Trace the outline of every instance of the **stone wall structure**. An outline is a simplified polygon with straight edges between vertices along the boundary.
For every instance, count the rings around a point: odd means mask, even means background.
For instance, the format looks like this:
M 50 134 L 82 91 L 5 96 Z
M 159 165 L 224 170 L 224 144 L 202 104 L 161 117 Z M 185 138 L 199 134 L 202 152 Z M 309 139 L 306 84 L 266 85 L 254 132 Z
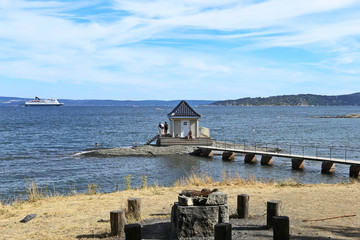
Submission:
M 188 239 L 214 236 L 215 230 L 215 225 L 218 223 L 229 223 L 229 210 L 227 202 L 227 194 L 220 192 L 213 192 L 208 195 L 202 196 L 187 196 L 180 193 L 178 200 L 172 208 L 171 219 L 173 230 L 179 239 Z

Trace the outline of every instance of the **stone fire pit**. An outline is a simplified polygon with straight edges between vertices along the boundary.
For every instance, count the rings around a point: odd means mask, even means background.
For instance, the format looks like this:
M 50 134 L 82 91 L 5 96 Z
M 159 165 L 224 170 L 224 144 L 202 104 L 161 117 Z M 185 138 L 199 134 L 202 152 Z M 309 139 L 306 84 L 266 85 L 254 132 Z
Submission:
M 227 203 L 227 194 L 220 192 L 216 189 L 212 191 L 208 189 L 204 189 L 200 191 L 192 190 L 185 190 L 180 193 L 178 197 L 178 202 L 175 202 L 171 213 L 171 219 L 173 230 L 179 239 L 186 239 L 196 237 L 196 238 L 214 236 L 214 228 L 217 223 L 225 223 L 229 222 L 229 211 Z

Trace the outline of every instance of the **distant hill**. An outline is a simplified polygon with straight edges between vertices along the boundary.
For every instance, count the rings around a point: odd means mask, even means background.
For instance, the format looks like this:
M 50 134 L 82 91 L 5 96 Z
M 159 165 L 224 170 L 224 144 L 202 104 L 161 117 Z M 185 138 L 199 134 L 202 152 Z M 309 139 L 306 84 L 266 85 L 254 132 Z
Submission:
M 182 100 L 170 100 L 172 101 L 154 100 L 133 101 L 127 100 L 82 100 L 60 99 L 57 101 L 64 103 L 64 106 L 175 106 Z M 0 106 L 24 106 L 25 102 L 32 99 L 23 98 L 11 97 L 0 97 Z M 203 105 L 207 105 L 212 103 L 215 101 L 207 100 L 187 100 L 188 103 L 193 106 Z
M 211 104 L 212 105 L 238 106 L 345 106 L 349 105 L 356 106 L 360 106 L 360 92 L 355 94 L 333 96 L 319 95 L 307 94 L 291 95 L 273 96 L 264 98 L 260 97 L 252 98 L 241 98 L 236 100 L 232 100 L 218 101 Z

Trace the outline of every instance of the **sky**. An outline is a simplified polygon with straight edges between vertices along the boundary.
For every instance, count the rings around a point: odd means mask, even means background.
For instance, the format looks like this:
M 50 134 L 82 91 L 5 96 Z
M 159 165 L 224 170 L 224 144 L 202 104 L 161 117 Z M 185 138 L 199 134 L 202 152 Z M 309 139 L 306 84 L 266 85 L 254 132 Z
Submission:
M 221 100 L 294 94 L 305 94 L 338 95 L 360 92 L 360 0 L 156 0 L 19 0 L 0 0 L 0 96 L 81 99 L 148 100 L 158 99 L 163 100 L 186 99 L 201 100 Z

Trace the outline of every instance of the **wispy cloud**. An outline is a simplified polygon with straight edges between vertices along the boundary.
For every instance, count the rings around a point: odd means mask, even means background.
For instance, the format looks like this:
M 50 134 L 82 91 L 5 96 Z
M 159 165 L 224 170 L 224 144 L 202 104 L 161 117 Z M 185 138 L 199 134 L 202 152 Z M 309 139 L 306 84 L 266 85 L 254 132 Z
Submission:
M 323 84 L 324 79 L 346 78 L 347 85 L 342 87 L 350 92 L 360 85 L 355 80 L 360 71 L 356 63 L 360 61 L 360 45 L 358 40 L 360 33 L 360 2 L 353 0 L 314 0 L 309 3 L 299 0 L 288 1 L 284 0 L 248 0 L 236 1 L 194 0 L 172 1 L 161 0 L 67 1 L 46 1 L 0 0 L 0 83 L 5 89 L 16 88 L 16 78 L 24 81 L 57 84 L 60 89 L 62 85 L 75 84 L 101 85 L 101 89 L 117 89 L 123 93 L 122 98 L 136 99 L 143 98 L 147 99 L 160 98 L 168 99 L 179 98 L 235 98 L 248 94 L 252 96 L 283 94 L 287 91 L 333 93 L 337 91 L 331 83 L 327 89 Z M 107 97 L 110 91 L 106 90 L 98 94 Z M 141 96 L 129 93 L 140 92 Z M 10 95 L 6 93 L 0 91 L 0 95 Z M 297 59 L 293 64 L 289 59 Z M 115 93 L 110 97 L 118 98 Z M 281 56 L 276 52 L 281 50 Z

